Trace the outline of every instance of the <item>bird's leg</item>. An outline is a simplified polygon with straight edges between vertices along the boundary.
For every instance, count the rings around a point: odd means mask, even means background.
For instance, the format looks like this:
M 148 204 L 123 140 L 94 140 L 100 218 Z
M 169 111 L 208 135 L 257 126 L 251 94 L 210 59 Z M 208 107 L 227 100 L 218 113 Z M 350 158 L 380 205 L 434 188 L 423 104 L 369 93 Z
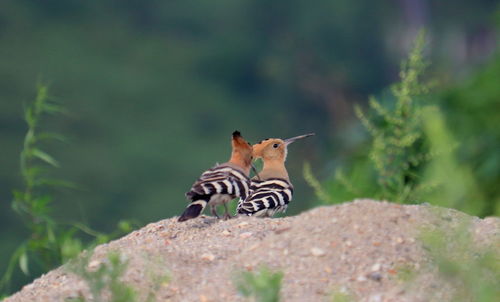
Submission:
M 224 216 L 224 220 L 228 220 L 234 217 L 229 213 L 228 207 L 226 202 L 223 203 L 225 211 Z
M 210 205 L 210 207 L 212 215 L 219 219 L 220 219 L 220 218 L 217 213 L 216 210 L 216 205 Z

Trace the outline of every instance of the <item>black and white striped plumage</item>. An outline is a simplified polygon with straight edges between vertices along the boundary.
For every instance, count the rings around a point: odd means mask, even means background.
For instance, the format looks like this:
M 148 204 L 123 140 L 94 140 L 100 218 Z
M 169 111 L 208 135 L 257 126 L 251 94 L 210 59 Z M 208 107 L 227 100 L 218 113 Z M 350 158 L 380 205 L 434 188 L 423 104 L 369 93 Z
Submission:
M 186 194 L 191 203 L 180 217 L 178 221 L 184 221 L 199 216 L 206 206 L 210 204 L 212 210 L 212 214 L 217 215 L 215 211 L 215 206 L 219 204 L 226 204 L 235 198 L 239 197 L 244 199 L 248 196 L 249 192 L 250 181 L 247 175 L 242 171 L 230 164 L 226 163 L 205 171 Z
M 245 199 L 241 198 L 237 208 L 238 213 L 250 216 L 263 217 L 271 217 L 278 212 L 283 212 L 286 210 L 289 203 L 292 199 L 293 193 L 293 186 L 288 180 L 280 178 L 272 178 L 264 180 L 252 179 L 250 189 L 250 195 Z

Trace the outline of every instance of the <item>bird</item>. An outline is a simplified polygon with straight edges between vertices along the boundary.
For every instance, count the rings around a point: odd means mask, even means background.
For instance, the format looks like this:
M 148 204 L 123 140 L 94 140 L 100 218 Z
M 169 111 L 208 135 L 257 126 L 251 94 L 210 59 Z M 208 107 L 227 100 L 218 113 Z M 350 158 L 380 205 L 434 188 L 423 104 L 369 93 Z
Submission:
M 198 217 L 209 203 L 211 213 L 218 218 L 219 217 L 216 211 L 216 206 L 220 204 L 224 205 L 225 210 L 224 219 L 232 218 L 227 209 L 227 203 L 238 197 L 245 199 L 248 196 L 250 183 L 249 175 L 252 164 L 252 156 L 253 148 L 241 135 L 239 131 L 232 132 L 232 152 L 231 157 L 228 162 L 222 164 L 218 164 L 212 168 L 202 173 L 186 194 L 186 196 L 191 202 L 178 219 L 178 223 Z
M 251 179 L 250 189 L 250 193 L 247 198 L 240 198 L 237 208 L 237 213 L 243 215 L 261 217 L 271 217 L 278 212 L 284 212 L 287 208 L 289 203 L 292 199 L 294 189 L 285 166 L 288 145 L 298 140 L 314 135 L 314 133 L 310 133 L 283 140 L 278 138 L 271 138 L 261 141 L 253 146 L 253 156 L 255 159 L 262 158 L 264 164 L 262 170 L 255 177 Z

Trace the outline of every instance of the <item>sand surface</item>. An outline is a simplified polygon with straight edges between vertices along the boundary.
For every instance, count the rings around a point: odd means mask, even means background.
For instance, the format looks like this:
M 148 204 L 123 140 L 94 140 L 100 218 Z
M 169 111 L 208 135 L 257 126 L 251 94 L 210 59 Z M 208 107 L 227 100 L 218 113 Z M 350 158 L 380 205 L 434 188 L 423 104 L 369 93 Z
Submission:
M 319 207 L 291 217 L 266 219 L 242 217 L 225 221 L 203 216 L 183 223 L 176 223 L 176 217 L 150 224 L 119 239 L 97 247 L 89 264 L 91 269 L 99 266 L 106 258 L 109 251 L 118 251 L 129 263 L 123 280 L 138 292 L 138 300 L 143 302 L 153 286 L 157 286 L 156 301 L 249 301 L 237 293 L 234 280 L 243 271 L 256 271 L 262 265 L 285 273 L 281 293 L 282 301 L 331 301 L 332 292 L 350 294 L 353 301 L 447 301 L 451 289 L 439 282 L 431 271 L 419 275 L 410 285 L 401 278 L 401 271 L 409 269 L 419 271 L 429 263 L 428 255 L 425 251 L 419 238 L 422 228 L 443 227 L 449 229 L 457 228 L 464 219 L 471 219 L 471 232 L 478 245 L 487 245 L 500 239 L 500 218 L 479 219 L 457 211 L 422 205 L 404 205 L 368 200 L 358 200 L 339 205 Z M 83 295 L 89 302 L 93 300 L 84 281 L 61 267 L 42 276 L 9 298 L 4 302 L 35 301 L 63 301 Z M 170 277 L 170 281 L 157 284 L 152 276 L 167 273 Z

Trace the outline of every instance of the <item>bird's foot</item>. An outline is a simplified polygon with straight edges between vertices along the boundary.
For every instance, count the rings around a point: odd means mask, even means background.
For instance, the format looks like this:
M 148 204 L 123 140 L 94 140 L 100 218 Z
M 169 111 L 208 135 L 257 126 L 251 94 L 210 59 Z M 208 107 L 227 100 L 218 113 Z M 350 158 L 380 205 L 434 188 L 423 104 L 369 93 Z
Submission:
M 215 206 L 212 206 L 211 209 L 211 214 L 218 219 L 220 219 L 219 215 L 217 213 Z

